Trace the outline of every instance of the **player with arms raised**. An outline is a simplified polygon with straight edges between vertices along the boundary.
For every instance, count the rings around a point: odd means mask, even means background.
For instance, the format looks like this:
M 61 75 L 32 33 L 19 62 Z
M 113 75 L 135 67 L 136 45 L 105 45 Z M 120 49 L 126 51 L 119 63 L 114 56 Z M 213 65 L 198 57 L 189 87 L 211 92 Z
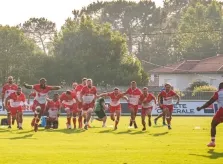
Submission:
M 86 119 L 84 129 L 88 130 L 89 121 L 91 117 L 91 115 L 93 111 L 93 109 L 95 105 L 95 101 L 97 97 L 97 90 L 95 86 L 93 86 L 93 83 L 91 79 L 88 79 L 87 82 L 87 86 L 85 86 L 82 90 L 80 94 L 81 101 L 83 106 L 83 114 L 85 121 Z
M 210 147 L 214 147 L 216 146 L 215 141 L 216 132 L 216 128 L 219 124 L 223 122 L 223 82 L 219 84 L 219 90 L 216 92 L 215 93 L 211 99 L 202 106 L 201 107 L 197 107 L 198 112 L 199 111 L 208 107 L 216 101 L 218 102 L 218 106 L 219 108 L 217 112 L 213 118 L 211 124 L 211 142 L 206 146 Z
M 131 113 L 131 117 L 129 126 L 131 127 L 133 123 L 134 124 L 134 128 L 138 128 L 136 123 L 135 119 L 137 115 L 138 109 L 138 105 L 140 96 L 142 93 L 140 89 L 138 88 L 137 87 L 137 83 L 134 81 L 131 82 L 131 86 L 124 94 L 124 95 L 128 95 L 128 107 Z
M 143 105 L 142 106 L 141 116 L 142 120 L 143 129 L 141 130 L 145 131 L 146 130 L 146 126 L 145 117 L 148 116 L 148 124 L 150 128 L 151 126 L 151 114 L 153 107 L 152 101 L 154 101 L 155 105 L 156 103 L 156 99 L 154 95 L 150 93 L 148 93 L 148 89 L 149 88 L 145 87 L 143 89 L 143 95 L 142 93 L 139 100 L 139 104 Z
M 171 88 L 171 84 L 167 83 L 165 85 L 165 90 L 164 90 L 158 95 L 158 99 L 159 107 L 160 105 L 163 109 L 164 115 L 166 115 L 166 119 L 168 124 L 168 128 L 169 130 L 172 129 L 171 127 L 172 113 L 174 109 L 173 102 L 173 98 L 176 98 L 177 99 L 177 103 L 175 104 L 179 104 L 180 97 L 179 96 L 179 95 L 174 92 Z M 161 96 L 163 99 L 163 104 L 161 104 Z
M 39 84 L 31 85 L 24 83 L 24 87 L 28 89 L 34 89 L 36 93 L 36 97 L 34 98 L 33 107 L 34 113 L 35 111 L 34 117 L 32 121 L 31 125 L 34 126 L 34 131 L 37 132 L 38 130 L 38 124 L 40 119 L 44 112 L 46 107 L 46 103 L 48 95 L 49 92 L 53 90 L 57 90 L 61 89 L 61 86 L 50 86 L 46 84 L 46 80 L 45 78 L 41 78 L 39 81 Z

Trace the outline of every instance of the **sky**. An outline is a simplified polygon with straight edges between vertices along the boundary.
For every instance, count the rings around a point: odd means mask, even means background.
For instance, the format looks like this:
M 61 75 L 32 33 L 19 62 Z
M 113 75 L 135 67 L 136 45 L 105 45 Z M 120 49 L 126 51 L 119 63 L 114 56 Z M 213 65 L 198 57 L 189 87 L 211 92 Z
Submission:
M 84 6 L 86 6 L 92 2 L 96 2 L 98 0 L 0 0 L 0 24 L 13 26 L 24 22 L 30 18 L 33 17 L 44 17 L 56 23 L 58 29 L 62 26 L 67 18 L 72 16 L 72 10 L 76 9 L 80 9 Z M 155 1 L 158 6 L 162 6 L 163 2 L 163 0 L 152 0 Z M 106 0 L 104 1 L 108 1 L 110 0 Z M 136 0 L 134 1 L 138 1 L 140 0 Z

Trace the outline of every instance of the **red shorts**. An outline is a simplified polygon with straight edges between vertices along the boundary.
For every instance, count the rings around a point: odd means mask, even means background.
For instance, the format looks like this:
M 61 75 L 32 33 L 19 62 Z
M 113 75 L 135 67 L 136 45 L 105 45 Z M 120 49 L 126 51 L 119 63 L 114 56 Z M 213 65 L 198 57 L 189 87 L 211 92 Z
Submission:
M 62 104 L 63 108 L 69 108 L 71 112 L 76 113 L 78 112 L 77 108 L 77 104 L 70 105 Z
M 109 109 L 110 113 L 115 113 L 115 111 L 121 111 L 121 104 L 117 106 L 109 106 Z
M 37 106 L 40 106 L 41 110 L 41 113 L 45 113 L 44 112 L 46 108 L 46 104 L 40 104 L 38 101 L 34 100 L 33 103 L 32 108 L 31 108 L 33 112 L 35 111 Z
M 93 109 L 95 104 L 93 103 L 89 103 L 91 104 L 84 104 L 83 107 L 83 111 L 88 111 L 88 109 L 92 108 Z
M 221 123 L 223 122 L 223 108 L 220 108 L 217 112 L 213 118 L 216 122 Z
M 138 112 L 138 105 L 136 105 L 128 104 L 128 108 L 131 109 L 132 109 L 136 112 Z
M 15 116 L 17 113 L 17 108 L 9 107 L 9 110 L 12 116 Z
M 78 110 L 82 110 L 83 107 L 82 102 L 77 102 L 77 106 Z
M 153 107 L 145 108 L 142 107 L 141 116 L 146 116 L 151 112 Z
M 162 105 L 162 109 L 168 109 L 170 113 L 171 112 L 172 113 L 174 109 L 174 106 L 172 105 Z

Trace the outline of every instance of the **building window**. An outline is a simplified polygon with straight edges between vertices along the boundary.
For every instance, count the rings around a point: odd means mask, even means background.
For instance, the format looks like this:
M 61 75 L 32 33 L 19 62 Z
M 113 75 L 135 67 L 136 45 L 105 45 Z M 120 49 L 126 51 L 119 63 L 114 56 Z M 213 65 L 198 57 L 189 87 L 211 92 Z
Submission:
M 210 79 L 210 85 L 214 85 L 216 80 L 217 79 Z

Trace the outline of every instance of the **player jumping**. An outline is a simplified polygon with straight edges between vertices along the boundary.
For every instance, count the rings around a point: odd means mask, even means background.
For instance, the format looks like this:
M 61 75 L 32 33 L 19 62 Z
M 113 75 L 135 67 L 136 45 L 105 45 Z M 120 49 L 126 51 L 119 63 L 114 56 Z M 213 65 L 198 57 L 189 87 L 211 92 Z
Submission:
M 32 126 L 34 126 L 34 131 L 37 132 L 38 130 L 38 124 L 40 120 L 41 117 L 45 111 L 46 103 L 48 95 L 49 92 L 53 90 L 58 90 L 62 87 L 60 86 L 50 86 L 46 85 L 46 80 L 45 78 L 41 78 L 39 81 L 39 84 L 31 85 L 24 83 L 24 87 L 28 89 L 34 89 L 36 93 L 36 96 L 34 100 L 32 108 L 34 112 L 34 117 L 31 123 Z

